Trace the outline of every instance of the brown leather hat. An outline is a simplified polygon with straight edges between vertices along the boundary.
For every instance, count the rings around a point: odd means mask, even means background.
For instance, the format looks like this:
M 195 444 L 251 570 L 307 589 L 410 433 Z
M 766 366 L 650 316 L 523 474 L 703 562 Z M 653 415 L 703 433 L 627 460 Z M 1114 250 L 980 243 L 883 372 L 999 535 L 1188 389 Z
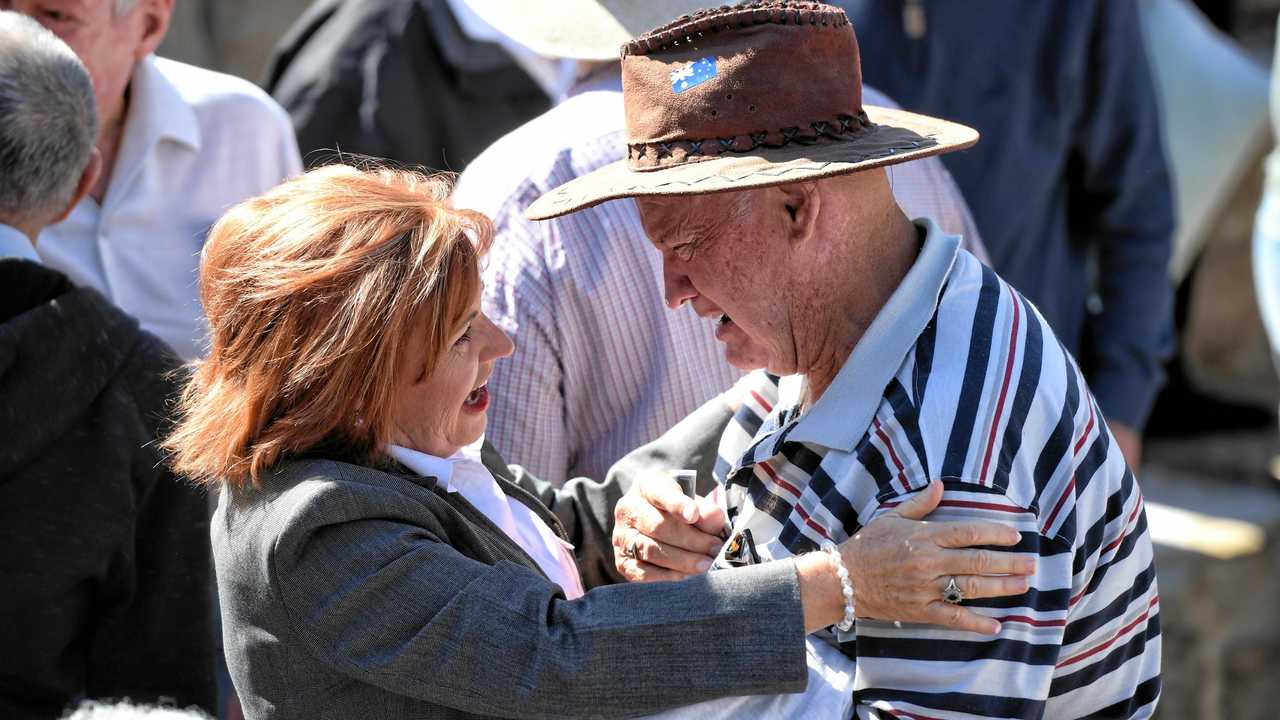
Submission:
M 539 198 L 525 213 L 532 219 L 548 219 L 618 198 L 651 195 L 680 195 L 735 191 L 845 174 L 970 147 L 978 140 L 978 132 L 963 125 L 900 110 L 861 105 L 861 69 L 857 43 L 851 23 L 841 9 L 824 3 L 779 0 L 710 10 L 683 17 L 622 46 L 621 57 L 628 146 L 627 158 L 560 186 Z

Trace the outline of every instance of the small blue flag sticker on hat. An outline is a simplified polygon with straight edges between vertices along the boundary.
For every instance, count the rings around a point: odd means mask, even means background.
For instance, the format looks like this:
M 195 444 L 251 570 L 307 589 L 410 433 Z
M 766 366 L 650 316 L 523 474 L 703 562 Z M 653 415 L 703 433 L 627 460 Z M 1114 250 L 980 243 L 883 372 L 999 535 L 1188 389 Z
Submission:
M 696 86 L 716 76 L 717 72 L 716 63 L 714 56 L 708 56 L 698 60 L 684 65 L 671 71 L 669 75 L 672 85 L 673 92 L 677 94 Z

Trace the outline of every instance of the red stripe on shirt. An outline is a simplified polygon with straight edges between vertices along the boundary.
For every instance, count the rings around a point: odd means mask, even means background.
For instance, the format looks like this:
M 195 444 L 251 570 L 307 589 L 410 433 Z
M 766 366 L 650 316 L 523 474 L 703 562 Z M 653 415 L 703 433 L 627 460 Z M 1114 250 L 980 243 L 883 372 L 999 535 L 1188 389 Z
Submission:
M 1056 667 L 1065 667 L 1088 658 L 1108 648 L 1116 642 L 1123 636 L 1139 624 L 1147 620 L 1151 610 L 1159 603 L 1159 595 L 1152 598 L 1146 610 L 1134 620 L 1119 630 L 1106 642 L 1096 647 L 1067 659 L 1057 664 Z
M 990 428 L 988 441 L 981 472 L 979 476 L 980 483 L 986 486 L 989 482 L 987 476 L 988 469 L 994 445 L 994 441 L 1002 416 L 1013 367 L 1016 356 L 1016 349 L 1020 318 L 1020 305 L 1011 286 L 1007 286 L 1013 306 L 1013 316 L 1012 327 L 1010 335 L 1006 366 L 994 418 Z
M 1074 449 L 1074 454 L 1078 455 L 1086 440 L 1089 436 L 1093 429 L 1095 424 L 1095 415 L 1092 402 L 1088 402 L 1089 409 L 1090 413 L 1089 420 L 1082 435 L 1077 442 Z
M 1076 481 L 1075 475 L 1073 474 L 1067 486 L 1059 498 L 1044 525 L 1044 529 L 1047 531 L 1052 528 L 1058 514 L 1060 512 L 1066 501 L 1074 492 Z
M 813 521 L 807 512 L 798 503 L 792 507 L 803 520 L 806 525 L 818 533 L 827 540 L 831 539 L 825 528 Z
M 750 395 L 765 411 L 767 413 L 772 412 L 773 406 L 754 390 L 750 390 Z
M 767 461 L 759 462 L 757 466 L 763 469 L 772 481 L 798 498 L 801 493 L 796 487 L 780 477 L 776 471 L 771 467 Z
M 910 492 L 905 475 L 904 467 L 897 456 L 893 446 L 887 435 L 882 430 L 880 421 L 876 418 L 873 418 L 874 427 L 877 435 L 886 448 L 894 464 L 898 471 L 898 477 L 903 493 Z
M 1122 543 L 1124 539 L 1128 537 L 1133 528 L 1133 524 L 1142 506 L 1142 499 L 1140 495 L 1130 516 L 1126 520 L 1125 525 L 1122 529 L 1121 534 L 1099 552 L 1099 556 L 1105 555 Z

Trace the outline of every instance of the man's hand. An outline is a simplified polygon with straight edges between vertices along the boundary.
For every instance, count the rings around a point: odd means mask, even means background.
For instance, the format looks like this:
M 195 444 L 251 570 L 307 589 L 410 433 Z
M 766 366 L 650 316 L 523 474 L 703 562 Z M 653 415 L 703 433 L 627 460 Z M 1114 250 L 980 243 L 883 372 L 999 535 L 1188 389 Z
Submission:
M 635 484 L 615 507 L 615 527 L 612 537 L 616 568 L 629 581 L 678 580 L 707 571 L 723 543 L 727 524 L 725 512 L 707 496 L 693 499 L 686 496 L 676 482 L 668 477 L 650 476 Z
M 1135 429 L 1125 424 L 1108 420 L 1108 424 L 1117 444 L 1123 455 L 1130 469 L 1135 475 L 1139 472 L 1142 453 L 1142 438 L 1140 433 Z

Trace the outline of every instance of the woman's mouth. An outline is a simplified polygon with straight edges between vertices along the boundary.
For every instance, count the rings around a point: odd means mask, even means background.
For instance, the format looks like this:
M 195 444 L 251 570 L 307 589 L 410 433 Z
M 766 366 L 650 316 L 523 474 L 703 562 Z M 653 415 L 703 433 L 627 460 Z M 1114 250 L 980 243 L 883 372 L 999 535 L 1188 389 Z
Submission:
M 483 385 L 468 394 L 463 404 L 464 409 L 473 412 L 483 412 L 487 409 L 489 402 L 489 394 L 487 390 L 487 385 Z

